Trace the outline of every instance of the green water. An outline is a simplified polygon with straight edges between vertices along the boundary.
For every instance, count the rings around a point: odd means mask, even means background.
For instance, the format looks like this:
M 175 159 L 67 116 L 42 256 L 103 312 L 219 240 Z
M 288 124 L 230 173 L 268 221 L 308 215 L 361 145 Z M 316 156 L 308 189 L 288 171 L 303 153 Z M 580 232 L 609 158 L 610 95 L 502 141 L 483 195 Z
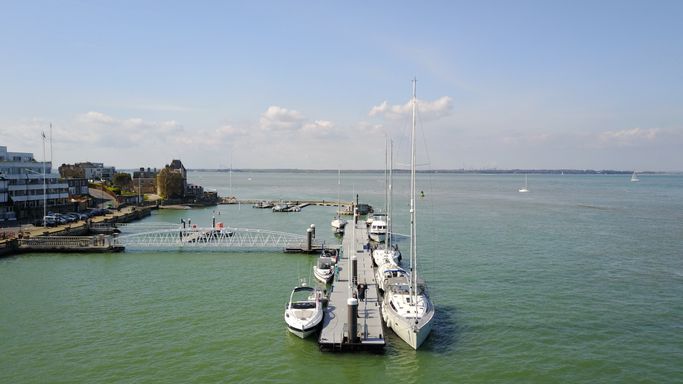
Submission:
M 148 382 L 407 382 L 591 382 L 683 383 L 683 176 L 641 175 L 641 183 L 629 183 L 629 176 L 529 176 L 529 194 L 518 194 L 524 178 L 518 175 L 419 175 L 420 188 L 426 192 L 418 207 L 420 267 L 437 307 L 437 318 L 432 335 L 418 352 L 411 350 L 389 331 L 385 354 L 321 354 L 313 338 L 303 341 L 287 332 L 282 317 L 285 302 L 299 275 L 309 275 L 315 256 L 281 254 L 276 252 L 130 252 L 107 255 L 30 254 L 0 260 L 0 383 Z M 213 215 L 228 225 L 303 233 L 311 222 L 317 225 L 318 238 L 335 242 L 328 225 L 334 213 L 333 207 L 307 207 L 300 213 L 277 214 L 244 206 L 222 206 L 202 210 L 158 212 L 144 222 L 179 222 L 180 218 L 192 218 L 193 223 L 209 224 Z M 232 174 L 233 194 L 245 198 L 316 198 L 337 199 L 337 174 Z M 356 191 L 364 202 L 382 206 L 383 174 L 343 174 L 343 199 L 350 200 Z M 395 231 L 407 233 L 406 175 L 396 179 Z M 228 192 L 228 174 L 190 173 L 191 179 L 224 195 Z

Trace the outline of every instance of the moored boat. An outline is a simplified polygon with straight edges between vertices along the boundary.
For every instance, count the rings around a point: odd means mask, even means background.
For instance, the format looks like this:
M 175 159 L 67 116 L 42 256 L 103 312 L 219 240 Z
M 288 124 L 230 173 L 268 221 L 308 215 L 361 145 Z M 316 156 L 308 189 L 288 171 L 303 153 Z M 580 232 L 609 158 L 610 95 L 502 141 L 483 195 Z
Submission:
M 375 273 L 377 285 L 380 291 L 384 292 L 386 287 L 390 285 L 393 281 L 394 284 L 400 281 L 407 283 L 409 283 L 409 275 L 407 271 L 400 267 L 396 264 L 388 262 L 377 267 Z
M 370 225 L 368 232 L 369 238 L 374 241 L 380 243 L 385 241 L 387 233 L 387 222 L 381 219 L 374 219 Z
M 417 349 L 426 340 L 432 329 L 435 310 L 427 292 L 425 284 L 418 279 L 417 256 L 416 200 L 416 153 L 415 148 L 416 108 L 417 102 L 415 92 L 415 81 L 413 81 L 412 114 L 411 147 L 410 207 L 410 274 L 406 276 L 400 276 L 384 280 L 384 297 L 382 303 L 382 314 L 386 324 L 391 329 L 412 348 Z
M 341 218 L 342 213 L 341 204 L 340 194 L 341 184 L 341 169 L 338 172 L 338 201 L 336 217 L 331 221 L 331 225 L 336 234 L 343 234 L 348 220 Z
M 385 323 L 389 328 L 414 349 L 418 349 L 431 332 L 433 323 L 434 309 L 424 284 L 420 282 L 415 286 L 410 280 L 403 277 L 392 279 L 387 279 L 384 286 L 385 293 L 382 305 L 382 312 Z
M 384 247 L 386 248 L 376 249 L 372 252 L 373 261 L 378 267 L 386 263 L 400 264 L 399 263 L 402 257 L 397 245 L 392 246 L 388 246 Z
M 295 287 L 292 292 L 288 303 L 285 310 L 284 318 L 290 332 L 301 338 L 306 338 L 318 330 L 323 318 L 322 293 L 317 289 L 308 286 L 302 282 L 299 286 Z
M 273 207 L 273 203 L 268 201 L 264 201 L 266 200 L 262 201 L 261 201 L 254 203 L 252 207 L 255 208 L 264 209 L 271 208 Z
M 313 273 L 315 278 L 322 283 L 325 284 L 329 283 L 332 279 L 334 275 L 333 269 L 334 265 L 334 260 L 330 257 L 324 256 L 320 256 L 313 268 Z

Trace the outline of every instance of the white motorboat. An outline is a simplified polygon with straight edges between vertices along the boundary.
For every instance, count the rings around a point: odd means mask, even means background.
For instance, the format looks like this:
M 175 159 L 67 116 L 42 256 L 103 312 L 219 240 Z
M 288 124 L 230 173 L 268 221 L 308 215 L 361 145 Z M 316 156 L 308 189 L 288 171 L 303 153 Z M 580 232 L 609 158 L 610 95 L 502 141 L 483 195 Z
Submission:
M 410 204 L 410 273 L 407 280 L 404 275 L 384 280 L 384 297 L 382 303 L 382 312 L 385 323 L 400 337 L 413 348 L 417 349 L 426 339 L 431 331 L 434 318 L 435 310 L 424 284 L 418 280 L 417 250 L 416 206 L 416 163 L 416 148 L 415 141 L 416 119 L 416 107 L 417 103 L 415 91 L 416 83 L 414 79 L 413 84 L 412 112 L 411 151 Z
M 379 219 L 374 219 L 370 225 L 370 227 L 368 231 L 368 235 L 370 239 L 376 242 L 381 243 L 386 240 L 387 230 L 387 222 L 383 220 Z
M 344 219 L 338 216 L 338 217 L 331 221 L 331 225 L 336 234 L 343 234 L 347 223 L 347 220 Z
M 273 212 L 288 212 L 291 208 L 292 205 L 288 203 L 284 203 L 282 202 L 273 206 L 272 209 Z
M 369 227 L 372 223 L 373 221 L 378 220 L 382 220 L 386 222 L 387 220 L 387 214 L 385 213 L 373 213 L 372 215 L 368 215 L 367 219 L 366 220 L 366 225 Z
M 261 201 L 254 203 L 252 207 L 255 208 L 264 209 L 271 208 L 273 207 L 273 203 L 268 201 L 264 201 L 266 200 L 262 201 Z
M 302 338 L 306 338 L 318 330 L 323 318 L 322 293 L 318 290 L 308 286 L 304 283 L 302 283 L 293 289 L 288 303 L 285 310 L 284 318 L 290 332 Z
M 341 206 L 340 194 L 341 182 L 341 172 L 342 171 L 338 170 L 338 204 L 336 218 L 331 221 L 331 225 L 334 230 L 336 234 L 343 234 L 345 227 L 348 221 L 342 218 L 341 217 L 342 213 Z
M 322 256 L 318 258 L 316 265 L 313 266 L 313 274 L 317 280 L 324 284 L 330 283 L 334 275 L 334 260 L 330 257 Z

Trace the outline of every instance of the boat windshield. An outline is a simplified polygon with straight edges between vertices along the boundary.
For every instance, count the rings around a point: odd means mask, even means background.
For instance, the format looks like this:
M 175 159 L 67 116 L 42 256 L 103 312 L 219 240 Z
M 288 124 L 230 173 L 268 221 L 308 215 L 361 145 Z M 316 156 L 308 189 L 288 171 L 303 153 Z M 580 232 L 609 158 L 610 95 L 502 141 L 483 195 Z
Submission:
M 316 306 L 315 302 L 305 301 L 302 301 L 298 302 L 294 302 L 291 304 L 291 308 L 296 309 L 312 309 L 316 307 Z

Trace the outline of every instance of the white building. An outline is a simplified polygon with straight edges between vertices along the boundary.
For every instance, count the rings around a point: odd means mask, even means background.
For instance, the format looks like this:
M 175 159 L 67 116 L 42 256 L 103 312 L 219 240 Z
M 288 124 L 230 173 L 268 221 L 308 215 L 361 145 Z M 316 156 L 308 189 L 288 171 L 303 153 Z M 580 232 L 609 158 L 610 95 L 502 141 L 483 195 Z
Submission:
M 22 222 L 37 222 L 42 220 L 44 203 L 47 204 L 47 211 L 53 210 L 58 211 L 67 204 L 68 194 L 68 185 L 65 181 L 61 181 L 57 175 L 51 174 L 52 168 L 51 162 L 37 162 L 32 153 L 16 152 L 8 152 L 6 146 L 0 146 L 0 176 L 7 181 L 7 198 L 12 207 L 17 219 Z M 0 197 L 3 189 L 0 185 Z
M 85 163 L 76 163 L 76 166 L 80 166 L 84 169 L 85 179 L 90 180 L 99 180 L 101 179 L 109 181 L 113 181 L 113 177 L 116 172 L 115 167 L 111 166 L 106 166 L 102 163 L 83 162 Z
M 8 188 L 9 184 L 9 180 L 0 175 L 0 227 L 7 226 L 12 226 L 16 224 L 16 217 L 9 200 Z

